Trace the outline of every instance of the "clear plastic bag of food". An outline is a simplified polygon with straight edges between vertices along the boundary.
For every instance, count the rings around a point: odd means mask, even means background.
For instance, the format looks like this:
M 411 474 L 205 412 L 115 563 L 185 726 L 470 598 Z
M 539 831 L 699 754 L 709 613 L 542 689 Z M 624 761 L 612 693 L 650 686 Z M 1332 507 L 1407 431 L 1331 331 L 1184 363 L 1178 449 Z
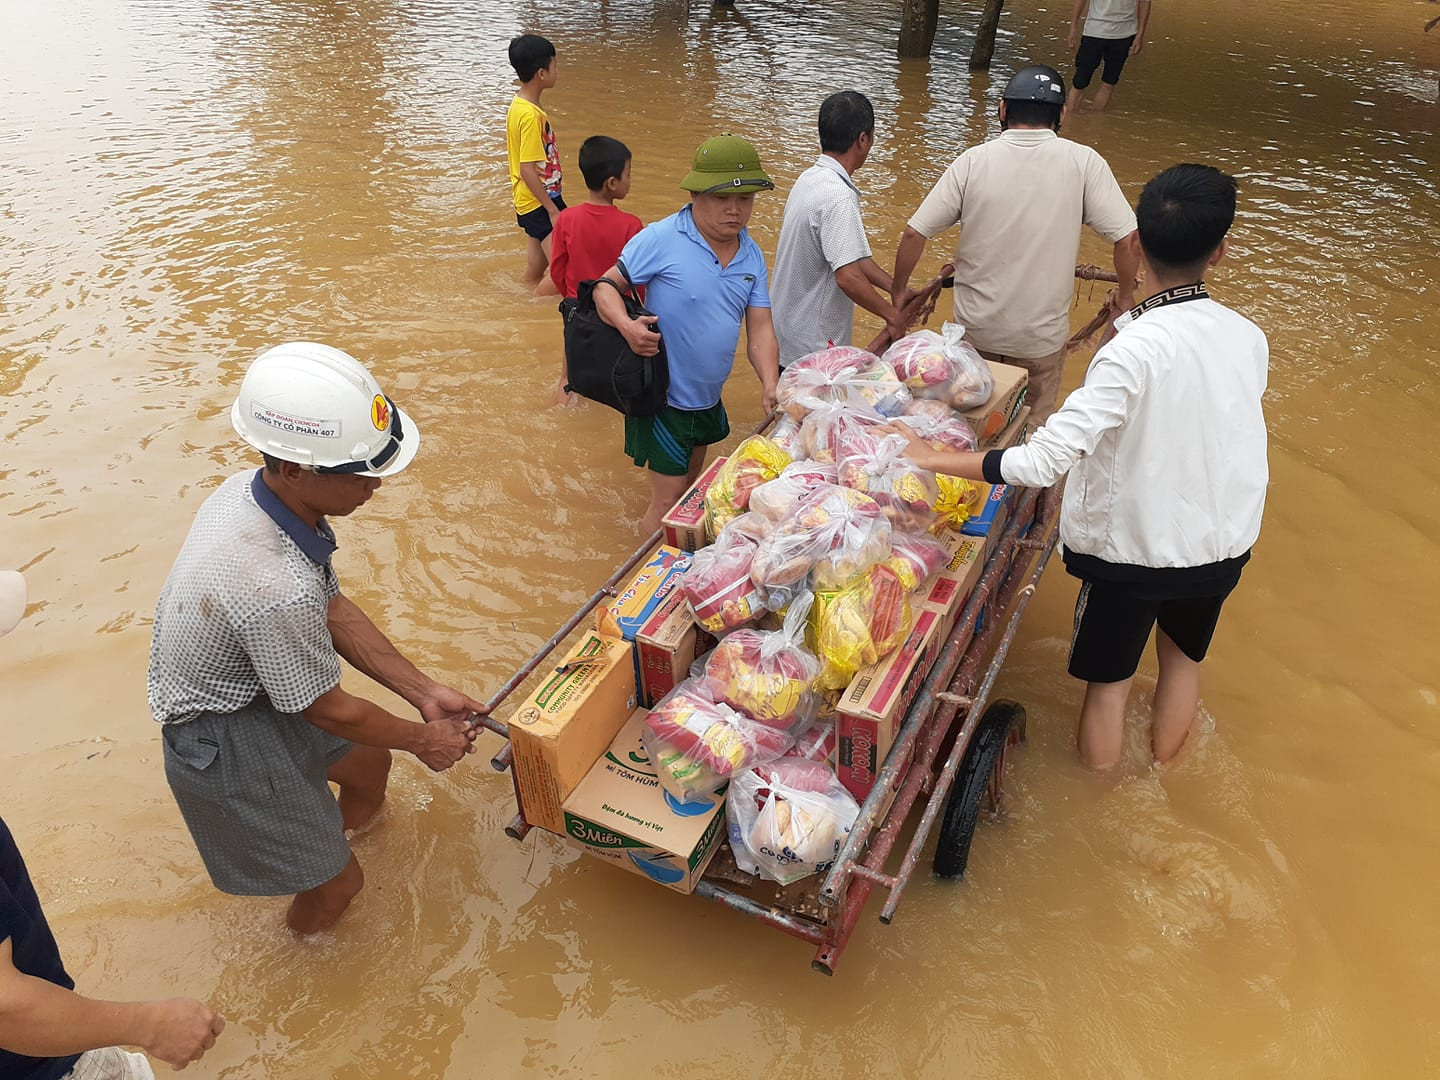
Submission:
M 729 522 L 747 511 L 751 492 L 762 484 L 777 477 L 791 461 L 790 455 L 764 436 L 751 436 L 740 443 L 720 468 L 705 494 L 707 529 L 713 539 Z
M 723 702 L 716 701 L 703 680 L 691 678 L 679 683 L 646 716 L 640 739 L 664 789 L 684 802 L 712 793 L 742 770 L 776 759 L 793 745 L 793 738 L 786 730 L 757 722 Z
M 931 399 L 917 399 L 897 421 L 906 424 L 931 448 L 942 451 L 974 452 L 978 447 L 978 441 L 973 429 L 965 419 L 947 404 Z
M 797 456 L 796 447 L 800 428 L 799 421 L 787 414 L 782 414 L 767 434 L 769 439 L 793 458 Z
M 836 730 L 833 720 L 816 719 L 811 725 L 796 736 L 795 744 L 783 755 L 788 758 L 797 758 L 809 761 L 825 763 L 836 747 Z
M 895 528 L 907 532 L 925 532 L 935 522 L 935 505 L 939 491 L 935 474 L 919 467 L 906 455 L 907 443 L 903 436 L 896 434 L 878 434 L 871 430 L 845 433 L 840 440 L 838 474 L 842 486 L 866 493 L 879 504 Z
M 899 415 L 913 398 L 910 392 L 897 377 L 892 367 L 871 353 L 848 345 L 820 351 L 797 360 L 783 372 L 777 385 L 777 399 L 788 415 L 800 421 L 819 401 L 872 409 L 884 416 L 891 417 Z
M 947 564 L 949 553 L 945 546 L 931 536 L 896 532 L 892 544 L 892 556 L 888 564 L 895 572 L 908 592 L 912 592 Z
M 763 595 L 752 579 L 752 569 L 758 543 L 746 520 L 753 515 L 744 515 L 719 534 L 714 543 L 695 553 L 690 566 L 681 579 L 681 587 L 695 622 L 710 633 L 721 634 L 748 625 L 766 611 Z
M 727 793 L 727 823 L 732 852 L 739 868 L 785 886 L 830 869 L 859 813 L 859 805 L 826 764 L 794 758 L 783 758 L 738 774 Z
M 835 465 L 811 461 L 794 461 L 776 478 L 755 489 L 750 496 L 750 511 L 776 524 L 793 513 L 802 499 L 823 484 L 836 485 L 837 473 Z
M 802 422 L 796 442 L 797 455 L 805 460 L 834 464 L 838 459 L 839 445 L 848 433 L 870 429 L 888 421 L 878 413 L 867 407 L 857 407 L 835 402 L 819 402 L 812 399 L 813 407 Z
M 822 667 L 818 682 L 825 689 L 845 689 L 860 669 L 889 654 L 903 642 L 913 622 L 907 589 L 893 568 L 883 564 L 872 567 L 869 572 L 851 587 L 834 593 L 817 593 L 812 611 L 810 641 Z
M 760 589 L 766 606 L 777 610 L 792 601 L 813 569 L 820 587 L 838 587 L 836 583 L 849 580 L 875 562 L 888 557 L 891 529 L 876 501 L 859 492 L 834 485 L 820 485 L 801 500 L 794 511 L 761 542 L 752 562 L 752 579 Z
M 986 403 L 993 391 L 993 378 L 983 358 L 964 337 L 964 327 L 954 323 L 945 323 L 940 333 L 923 329 L 907 335 L 886 350 L 883 360 L 891 365 L 900 381 L 908 388 L 914 397 L 941 400 L 957 408 L 969 408 Z
M 803 642 L 812 598 L 808 592 L 800 594 L 789 607 L 782 629 L 775 631 L 740 629 L 726 636 L 704 660 L 703 679 L 712 696 L 759 722 L 797 734 L 812 725 L 819 710 L 820 696 L 815 681 L 821 668 L 818 660 Z

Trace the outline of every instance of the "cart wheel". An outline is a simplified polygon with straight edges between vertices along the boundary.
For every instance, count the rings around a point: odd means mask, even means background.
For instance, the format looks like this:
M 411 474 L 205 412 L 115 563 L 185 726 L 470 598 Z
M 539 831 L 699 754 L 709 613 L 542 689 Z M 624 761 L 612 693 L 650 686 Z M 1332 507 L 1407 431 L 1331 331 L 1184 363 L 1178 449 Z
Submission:
M 981 812 L 999 810 L 999 777 L 1003 770 L 1005 750 L 1016 733 L 1023 739 L 1026 717 L 1024 708 L 1018 702 L 1003 700 L 992 703 L 984 713 L 961 763 L 945 814 L 937 843 L 933 867 L 938 878 L 953 879 L 962 876 L 966 868 L 972 840 Z

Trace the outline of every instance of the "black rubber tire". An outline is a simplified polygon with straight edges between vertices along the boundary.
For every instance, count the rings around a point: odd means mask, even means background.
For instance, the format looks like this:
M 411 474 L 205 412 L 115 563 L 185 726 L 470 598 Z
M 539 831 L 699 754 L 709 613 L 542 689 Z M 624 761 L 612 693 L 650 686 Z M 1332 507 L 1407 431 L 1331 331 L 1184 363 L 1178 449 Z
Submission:
M 1024 732 L 1025 710 L 1018 702 L 1002 700 L 991 704 L 983 715 L 962 761 L 946 809 L 937 841 L 933 866 L 935 875 L 943 879 L 955 879 L 963 875 L 967 865 L 973 836 L 978 823 L 981 804 L 1000 755 L 1012 730 L 1017 727 Z

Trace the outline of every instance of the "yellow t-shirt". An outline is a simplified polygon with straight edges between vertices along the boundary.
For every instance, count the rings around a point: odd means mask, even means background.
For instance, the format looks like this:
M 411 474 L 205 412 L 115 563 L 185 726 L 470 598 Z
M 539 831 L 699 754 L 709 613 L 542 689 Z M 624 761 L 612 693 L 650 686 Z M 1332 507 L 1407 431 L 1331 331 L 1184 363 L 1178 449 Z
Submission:
M 507 154 L 515 209 L 519 216 L 540 208 L 540 203 L 520 178 L 520 164 L 527 162 L 538 163 L 543 184 L 552 197 L 559 196 L 561 187 L 561 169 L 555 137 L 546 114 L 541 108 L 517 95 L 512 101 L 507 114 L 506 131 Z

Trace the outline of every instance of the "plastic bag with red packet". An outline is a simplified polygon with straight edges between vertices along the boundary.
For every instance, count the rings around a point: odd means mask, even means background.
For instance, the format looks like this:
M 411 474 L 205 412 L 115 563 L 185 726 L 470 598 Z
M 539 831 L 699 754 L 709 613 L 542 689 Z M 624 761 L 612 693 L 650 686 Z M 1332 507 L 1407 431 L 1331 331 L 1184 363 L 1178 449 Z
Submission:
M 777 385 L 777 400 L 786 413 L 795 419 L 802 420 L 816 402 L 829 402 L 872 409 L 885 416 L 898 416 L 912 400 L 912 395 L 897 377 L 892 367 L 867 351 L 850 346 L 835 346 L 800 358 L 786 368 Z
M 846 487 L 866 493 L 881 506 L 894 527 L 902 531 L 923 532 L 933 524 L 939 488 L 934 474 L 917 466 L 906 454 L 907 444 L 903 436 L 896 434 L 877 434 L 872 431 L 846 432 L 841 440 L 838 467 L 840 482 Z
M 969 342 L 964 340 L 964 327 L 954 323 L 944 323 L 941 333 L 923 329 L 909 334 L 888 348 L 882 359 L 892 366 L 898 378 L 915 397 L 941 400 L 957 408 L 968 408 L 986 403 L 993 391 L 993 378 L 983 358 Z
M 719 469 L 705 494 L 707 529 L 712 538 L 717 537 L 724 527 L 747 510 L 750 496 L 754 489 L 778 476 L 791 461 L 790 455 L 768 439 L 759 435 L 749 437 L 740 443 Z
M 913 592 L 946 564 L 950 556 L 945 546 L 930 536 L 896 532 L 893 537 L 892 556 L 887 565 L 894 570 L 907 591 Z
M 793 737 L 784 729 L 763 724 L 716 700 L 703 680 L 690 678 L 677 685 L 646 716 L 640 739 L 663 787 L 677 799 L 688 801 L 713 792 L 741 771 L 777 758 L 793 745 Z
M 866 430 L 884 423 L 888 420 L 872 409 L 833 402 L 822 402 L 815 399 L 808 399 L 814 405 L 802 423 L 796 441 L 796 453 L 800 458 L 821 463 L 835 463 L 838 459 L 840 443 L 849 433 Z
M 821 664 L 804 643 L 806 625 L 813 598 L 807 591 L 796 597 L 787 611 L 782 629 L 774 631 L 742 629 L 724 637 L 703 662 L 703 681 L 713 696 L 757 721 L 795 733 L 805 730 L 814 722 L 820 706 L 820 693 L 815 683 Z
M 760 531 L 751 527 L 749 514 L 735 520 L 719 534 L 714 543 L 701 549 L 692 556 L 690 568 L 682 576 L 680 585 L 695 621 L 700 627 L 714 634 L 722 634 L 749 624 L 767 611 L 763 595 L 752 579 L 752 570 Z
M 838 854 L 859 813 L 859 805 L 826 764 L 794 757 L 784 757 L 736 775 L 727 794 L 727 822 L 732 852 L 739 868 L 785 886 L 828 869 Z
M 917 399 L 897 421 L 905 424 L 933 449 L 944 451 L 973 452 L 977 449 L 978 441 L 973 429 L 966 420 L 945 403 L 930 399 Z
M 823 484 L 835 485 L 838 479 L 835 465 L 811 461 L 797 461 L 786 467 L 780 476 L 754 489 L 750 498 L 750 511 L 775 523 L 782 521 L 795 510 L 802 499 Z
M 878 504 L 863 493 L 824 483 L 802 499 L 794 511 L 761 541 L 752 564 L 752 579 L 760 589 L 766 605 L 776 611 L 786 606 L 801 589 L 808 574 L 815 570 L 815 588 L 837 588 L 889 554 L 891 529 Z

